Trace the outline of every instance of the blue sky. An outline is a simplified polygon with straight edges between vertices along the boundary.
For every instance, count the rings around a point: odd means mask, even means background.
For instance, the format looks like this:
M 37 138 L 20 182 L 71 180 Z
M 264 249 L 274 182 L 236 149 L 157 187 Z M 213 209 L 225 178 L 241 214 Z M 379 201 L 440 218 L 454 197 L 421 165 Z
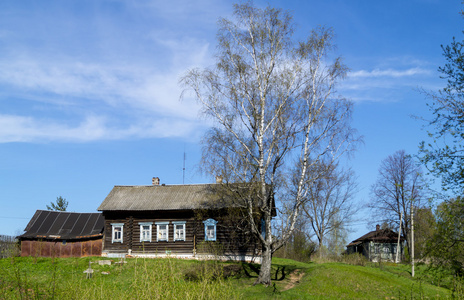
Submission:
M 182 184 L 183 156 L 186 152 L 185 183 L 213 182 L 211 178 L 202 177 L 195 170 L 201 154 L 200 139 L 208 124 L 198 116 L 198 105 L 191 99 L 179 100 L 181 90 L 177 80 L 188 68 L 208 66 L 214 64 L 216 22 L 219 17 L 231 17 L 233 2 L 212 0 L 184 1 L 132 0 L 28 1 L 2 0 L 0 7 L 0 234 L 20 234 L 34 213 L 61 195 L 69 201 L 69 211 L 94 212 L 114 185 L 151 185 L 151 178 L 158 175 L 165 184 Z M 349 77 L 339 87 L 339 93 L 355 101 L 353 124 L 364 137 L 364 143 L 350 162 L 359 179 L 360 190 L 355 199 L 360 202 L 368 202 L 370 187 L 375 181 L 381 160 L 401 149 L 416 155 L 419 142 L 427 138 L 421 122 L 413 119 L 411 115 L 427 116 L 426 98 L 415 89 L 435 90 L 444 87 L 436 68 L 444 64 L 440 44 L 449 44 L 453 36 L 462 39 L 463 20 L 459 13 L 462 8 L 460 0 L 392 0 L 388 1 L 346 0 L 321 1 L 254 1 L 259 7 L 268 4 L 293 11 L 297 26 L 296 36 L 302 38 L 318 25 L 332 26 L 336 34 L 337 51 L 351 70 Z M 351 240 L 372 229 L 362 219 L 348 236 Z

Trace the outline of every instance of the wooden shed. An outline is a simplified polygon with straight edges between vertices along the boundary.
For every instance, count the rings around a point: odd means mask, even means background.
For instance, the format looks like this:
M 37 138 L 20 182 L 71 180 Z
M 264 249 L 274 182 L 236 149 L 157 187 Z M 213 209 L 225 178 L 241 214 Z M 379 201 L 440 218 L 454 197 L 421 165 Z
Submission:
M 21 256 L 65 257 L 97 256 L 101 256 L 104 224 L 104 220 L 101 213 L 81 213 L 54 211 L 37 210 L 25 229 L 25 233 L 17 237 L 21 244 Z
M 99 207 L 105 219 L 105 231 L 102 255 L 117 257 L 129 255 L 141 257 L 158 257 L 171 256 L 202 259 L 211 257 L 229 260 L 258 261 L 261 248 L 259 241 L 252 236 L 247 221 L 238 213 L 241 208 L 219 196 L 215 191 L 216 184 L 160 185 L 158 178 L 153 178 L 153 185 L 145 186 L 115 186 Z
M 364 235 L 348 244 L 346 254 L 359 253 L 363 255 L 373 262 L 383 261 L 400 262 L 403 256 L 403 250 L 404 238 L 400 236 L 398 256 L 398 261 L 397 259 L 398 233 L 387 228 L 381 230 L 379 225 L 377 225 L 375 230 Z

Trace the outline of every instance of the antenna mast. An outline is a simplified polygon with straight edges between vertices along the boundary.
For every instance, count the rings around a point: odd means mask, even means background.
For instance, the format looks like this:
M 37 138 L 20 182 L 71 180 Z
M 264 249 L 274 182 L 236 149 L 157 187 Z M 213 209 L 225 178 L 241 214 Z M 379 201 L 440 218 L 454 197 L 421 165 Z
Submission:
M 185 184 L 185 166 L 186 158 L 185 145 L 184 147 L 183 162 L 183 179 L 182 183 Z

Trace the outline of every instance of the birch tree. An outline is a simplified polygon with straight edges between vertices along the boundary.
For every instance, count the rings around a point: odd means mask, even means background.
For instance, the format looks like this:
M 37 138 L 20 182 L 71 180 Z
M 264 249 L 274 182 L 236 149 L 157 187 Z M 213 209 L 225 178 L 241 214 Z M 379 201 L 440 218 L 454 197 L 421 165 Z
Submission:
M 425 185 L 423 179 L 421 170 L 414 162 L 411 156 L 407 155 L 404 150 L 400 150 L 383 160 L 379 169 L 379 175 L 377 181 L 372 187 L 372 197 L 370 207 L 374 213 L 375 222 L 385 222 L 393 228 L 398 228 L 401 217 L 403 217 L 403 225 L 401 229 L 401 234 L 405 237 L 408 249 L 410 245 L 411 219 L 411 206 L 419 207 Z
M 234 20 L 220 19 L 218 24 L 216 65 L 205 69 L 191 69 L 180 81 L 184 87 L 183 98 L 190 92 L 202 104 L 203 114 L 212 120 L 214 124 L 205 135 L 203 141 L 203 151 L 201 164 L 204 170 L 214 176 L 223 175 L 225 187 L 229 187 L 237 200 L 243 203 L 252 232 L 262 243 L 261 266 L 256 284 L 271 284 L 271 255 L 286 242 L 294 230 L 296 221 L 307 195 L 303 187 L 314 180 L 318 175 L 308 176 L 306 171 L 324 155 L 335 161 L 342 153 L 352 149 L 355 134 L 349 124 L 353 104 L 336 93 L 335 86 L 348 72 L 340 57 L 331 57 L 333 48 L 333 33 L 331 29 L 319 28 L 313 30 L 305 40 L 297 41 L 293 38 L 294 24 L 289 12 L 269 7 L 261 9 L 247 3 L 234 5 Z M 278 236 L 273 235 L 271 222 L 280 202 L 274 196 L 279 193 L 294 170 L 296 165 L 299 174 L 291 202 L 291 212 L 285 219 L 282 234 Z M 246 183 L 247 189 L 232 190 L 237 183 Z M 255 220 L 262 219 L 264 231 L 261 235 L 262 223 Z

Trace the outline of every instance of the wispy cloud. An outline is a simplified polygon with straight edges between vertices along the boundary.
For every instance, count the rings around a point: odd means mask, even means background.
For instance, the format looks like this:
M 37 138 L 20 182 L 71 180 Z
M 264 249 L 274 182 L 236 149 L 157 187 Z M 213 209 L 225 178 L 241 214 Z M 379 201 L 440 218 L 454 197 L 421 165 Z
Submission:
M 31 38 L 26 32 L 23 40 L 16 38 L 12 43 L 7 42 L 15 36 L 8 34 L 19 20 L 12 20 L 9 28 L 2 31 L 3 40 L 0 49 L 0 80 L 0 125 L 0 142 L 25 142 L 48 141 L 84 142 L 105 139 L 120 139 L 166 137 L 191 137 L 195 129 L 203 126 L 197 119 L 198 105 L 193 101 L 179 101 L 181 90 L 178 84 L 179 77 L 189 68 L 195 66 L 203 67 L 210 64 L 211 52 L 210 42 L 202 37 L 197 37 L 184 30 L 172 37 L 166 33 L 177 20 L 173 18 L 160 26 L 153 26 L 150 31 L 137 27 L 137 21 L 125 27 L 99 15 L 94 17 L 99 25 L 98 36 L 104 37 L 102 41 L 97 39 L 83 39 L 87 46 L 82 46 L 77 56 L 75 49 L 66 44 L 77 45 L 75 40 L 56 42 L 53 29 L 59 30 L 59 24 L 54 24 L 52 15 L 44 15 L 48 25 L 53 25 L 50 32 L 39 31 L 45 35 L 41 43 L 34 47 L 29 43 Z M 128 4 L 123 17 L 131 14 L 155 20 L 164 13 L 151 5 L 147 11 L 146 6 Z M 81 34 L 77 24 L 68 28 L 70 37 Z M 204 6 L 205 15 L 212 16 L 213 4 Z M 186 26 L 193 19 L 186 13 L 181 17 Z M 65 17 L 61 16 L 56 22 L 62 22 Z M 196 22 L 202 22 L 198 17 L 193 17 Z M 212 18 L 206 18 L 204 22 L 210 22 Z M 61 30 L 57 35 L 63 37 Z M 41 14 L 48 14 L 44 9 Z M 66 10 L 67 15 L 73 13 Z
M 373 68 L 369 70 L 363 69 L 353 71 L 348 74 L 348 78 L 340 86 L 341 93 L 354 101 L 393 102 L 404 100 L 406 101 L 409 94 L 419 87 L 436 88 L 437 80 L 436 72 L 424 62 L 414 59 L 394 58 L 386 59 L 382 60 L 382 66 Z
M 428 75 L 432 72 L 429 70 L 418 67 L 417 67 L 407 69 L 403 70 L 387 69 L 382 70 L 380 69 L 375 69 L 370 71 L 366 70 L 361 70 L 350 73 L 349 76 L 352 78 L 376 77 L 389 77 L 393 78 L 404 77 L 408 77 L 418 75 Z
M 141 138 L 156 138 L 177 137 L 194 136 L 197 134 L 191 129 L 198 126 L 196 123 L 183 120 L 161 119 L 151 119 L 138 120 L 126 127 L 120 127 L 113 125 L 104 117 L 92 116 L 88 116 L 75 126 L 56 120 L 39 119 L 32 117 L 26 117 L 11 115 L 0 115 L 0 143 L 17 142 L 31 142 L 35 143 L 52 142 L 89 142 L 105 140 L 115 140 Z

